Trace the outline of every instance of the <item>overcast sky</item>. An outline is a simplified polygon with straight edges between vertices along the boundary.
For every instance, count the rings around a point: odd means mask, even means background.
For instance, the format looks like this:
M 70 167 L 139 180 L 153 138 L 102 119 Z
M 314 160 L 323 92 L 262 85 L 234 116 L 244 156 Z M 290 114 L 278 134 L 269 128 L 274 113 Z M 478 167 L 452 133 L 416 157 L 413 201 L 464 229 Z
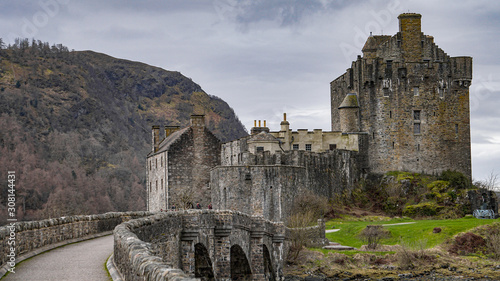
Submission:
M 179 71 L 200 85 L 207 93 L 224 99 L 235 111 L 248 130 L 253 124 L 253 119 L 266 120 L 271 130 L 279 129 L 282 113 L 286 111 L 292 129 L 330 129 L 329 83 L 344 72 L 360 52 L 369 33 L 393 35 L 398 31 L 398 13 L 409 11 L 422 14 L 422 32 L 434 36 L 436 42 L 449 56 L 472 56 L 474 73 L 471 89 L 471 122 L 473 178 L 484 179 L 491 173 L 500 174 L 500 1 L 434 1 L 414 1 L 392 0 L 388 1 L 278 0 L 148 0 L 144 1 L 60 0 L 1 0 L 0 5 L 0 36 L 8 43 L 13 43 L 15 37 L 30 38 L 66 45 L 69 49 L 101 52 L 119 58 L 142 62 L 169 70 Z

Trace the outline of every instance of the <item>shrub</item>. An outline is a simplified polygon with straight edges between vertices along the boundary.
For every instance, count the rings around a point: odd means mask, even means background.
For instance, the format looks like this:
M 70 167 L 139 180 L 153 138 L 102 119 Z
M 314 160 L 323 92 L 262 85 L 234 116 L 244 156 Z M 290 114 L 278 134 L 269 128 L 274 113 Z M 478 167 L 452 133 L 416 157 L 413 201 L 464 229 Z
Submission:
M 400 268 L 405 269 L 411 269 L 418 265 L 419 263 L 423 263 L 427 264 L 431 263 L 435 261 L 435 256 L 429 255 L 425 249 L 426 247 L 427 241 L 421 240 L 414 243 L 409 243 L 401 241 L 400 246 L 396 252 L 395 257 L 398 264 Z
M 436 180 L 438 181 L 434 181 L 427 185 L 428 189 L 433 192 L 437 193 L 441 193 L 446 191 L 448 188 L 450 184 L 448 181 L 440 180 Z
M 367 243 L 367 248 L 371 250 L 375 250 L 377 247 L 379 243 L 383 238 L 387 238 L 390 236 L 390 232 L 387 230 L 383 229 L 383 226 L 379 225 L 369 225 L 364 229 L 363 229 L 359 235 L 360 239 Z
M 442 172 L 442 173 L 439 179 L 444 181 L 448 181 L 450 183 L 450 187 L 452 187 L 458 189 L 467 189 L 471 187 L 471 182 L 466 176 L 461 173 L 460 172 L 447 170 L 447 171 Z
M 426 203 L 421 203 L 419 204 L 406 206 L 403 211 L 403 215 L 405 216 L 414 217 L 419 217 L 434 216 L 438 214 L 442 209 L 443 207 L 436 204 L 437 203 L 431 202 L 424 202 Z
M 450 247 L 449 252 L 455 254 L 464 255 L 478 252 L 479 251 L 484 251 L 486 246 L 486 242 L 484 238 L 476 234 L 469 232 L 457 236 Z
M 328 208 L 328 202 L 326 198 L 314 194 L 310 192 L 308 192 L 299 196 L 294 200 L 293 205 L 292 212 L 292 216 L 297 215 L 306 215 L 311 218 L 310 224 L 316 223 L 316 219 L 323 218 Z

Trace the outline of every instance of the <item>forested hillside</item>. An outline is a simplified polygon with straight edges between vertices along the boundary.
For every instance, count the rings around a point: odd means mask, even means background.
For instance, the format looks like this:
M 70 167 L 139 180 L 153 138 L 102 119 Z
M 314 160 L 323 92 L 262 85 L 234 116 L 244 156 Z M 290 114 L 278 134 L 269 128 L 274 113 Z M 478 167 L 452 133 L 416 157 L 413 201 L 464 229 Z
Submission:
M 187 125 L 191 114 L 205 114 L 208 126 L 222 141 L 228 141 L 246 135 L 246 131 L 231 108 L 222 99 L 206 94 L 200 86 L 178 72 L 168 71 L 141 63 L 118 59 L 90 51 L 70 51 L 62 45 L 51 45 L 38 41 L 18 40 L 13 46 L 1 44 L 0 55 L 0 169 L 2 186 L 7 185 L 7 171 L 16 171 L 17 205 L 19 209 L 18 219 L 36 219 L 76 214 L 84 214 L 145 209 L 145 156 L 151 148 L 151 125 Z M 2 188 L 0 205 L 3 222 L 6 214 L 6 188 Z

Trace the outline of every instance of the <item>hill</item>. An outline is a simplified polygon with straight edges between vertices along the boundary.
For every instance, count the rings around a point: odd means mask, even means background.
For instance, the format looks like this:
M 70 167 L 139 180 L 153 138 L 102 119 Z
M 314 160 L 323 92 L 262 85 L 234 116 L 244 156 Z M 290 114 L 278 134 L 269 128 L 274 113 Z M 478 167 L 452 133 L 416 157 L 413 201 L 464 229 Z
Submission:
M 234 112 L 222 99 L 206 94 L 200 86 L 178 72 L 165 70 L 137 62 L 128 61 L 89 51 L 70 51 L 62 45 L 54 45 L 25 39 L 0 50 L 0 167 L 2 182 L 7 182 L 6 171 L 16 171 L 17 181 L 17 205 L 20 209 L 19 219 L 34 219 L 64 215 L 145 209 L 145 156 L 151 148 L 151 125 L 187 125 L 191 114 L 205 114 L 208 126 L 220 140 L 227 141 L 241 137 L 247 134 Z M 0 202 L 4 209 L 7 201 L 5 190 Z

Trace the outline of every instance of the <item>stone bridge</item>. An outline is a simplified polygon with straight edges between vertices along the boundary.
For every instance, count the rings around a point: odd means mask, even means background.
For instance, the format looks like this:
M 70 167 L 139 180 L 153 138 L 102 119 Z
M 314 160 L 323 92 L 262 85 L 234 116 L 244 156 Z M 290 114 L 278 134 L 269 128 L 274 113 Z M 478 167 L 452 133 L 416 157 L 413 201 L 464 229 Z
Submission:
M 125 280 L 169 280 L 180 278 L 201 278 L 205 280 L 275 280 L 281 278 L 285 254 L 287 252 L 289 231 L 282 223 L 267 221 L 260 217 L 255 217 L 232 211 L 198 210 L 188 210 L 175 212 L 159 213 L 155 215 L 126 222 L 116 227 L 114 233 L 114 263 Z
M 205 280 L 274 280 L 281 279 L 283 266 L 292 232 L 281 223 L 268 221 L 262 218 L 233 211 L 195 210 L 188 210 L 163 213 L 135 212 L 75 216 L 28 222 L 18 222 L 0 227 L 0 278 L 13 266 L 22 261 L 38 254 L 64 245 L 114 233 L 114 253 L 108 264 L 112 276 L 128 280 L 174 280 L 199 278 Z M 317 227 L 310 227 L 302 230 L 312 244 L 324 243 L 325 235 L 324 223 L 320 223 Z M 15 239 L 15 250 L 9 243 Z

